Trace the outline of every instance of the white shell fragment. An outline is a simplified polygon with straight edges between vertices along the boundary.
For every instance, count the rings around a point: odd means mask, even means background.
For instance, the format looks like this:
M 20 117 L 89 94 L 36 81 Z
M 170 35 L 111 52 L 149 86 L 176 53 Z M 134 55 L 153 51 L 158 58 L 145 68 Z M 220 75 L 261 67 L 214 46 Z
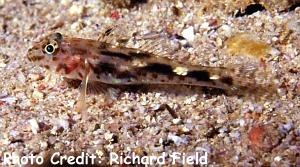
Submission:
M 37 120 L 35 119 L 31 119 L 27 122 L 29 122 L 31 130 L 34 134 L 38 134 L 37 133 L 39 129 L 39 126 Z
M 187 28 L 182 31 L 182 36 L 190 42 L 192 42 L 193 41 L 195 37 L 194 30 L 193 26 L 191 26 Z

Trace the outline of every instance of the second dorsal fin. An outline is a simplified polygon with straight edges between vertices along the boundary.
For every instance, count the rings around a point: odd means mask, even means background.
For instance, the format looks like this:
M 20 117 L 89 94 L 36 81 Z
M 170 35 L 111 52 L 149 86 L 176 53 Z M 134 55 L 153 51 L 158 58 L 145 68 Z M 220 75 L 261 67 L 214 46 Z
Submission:
M 114 25 L 112 26 L 106 26 L 100 34 L 97 41 L 113 45 L 116 48 L 120 48 L 135 49 L 141 52 L 143 52 L 159 56 L 165 56 L 172 55 L 174 51 L 171 47 L 167 38 L 159 33 L 155 32 L 154 34 L 153 32 L 150 38 L 148 34 L 144 35 L 131 35 L 137 33 L 128 34 L 124 34 L 124 28 L 119 25 Z

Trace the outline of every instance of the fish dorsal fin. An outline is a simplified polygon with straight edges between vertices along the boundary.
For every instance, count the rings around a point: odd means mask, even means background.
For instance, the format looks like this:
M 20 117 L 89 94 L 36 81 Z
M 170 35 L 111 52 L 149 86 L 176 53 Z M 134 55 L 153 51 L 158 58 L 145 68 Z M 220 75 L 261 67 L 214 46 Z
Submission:
M 168 40 L 162 37 L 158 37 L 154 39 L 139 39 L 135 41 L 134 49 L 139 49 L 140 51 L 150 53 L 157 56 L 163 57 L 167 56 L 172 55 L 174 51 L 171 47 L 172 46 L 168 46 Z
M 112 45 L 116 48 L 124 48 L 136 50 L 138 52 L 143 52 L 159 56 L 163 56 L 161 57 L 172 55 L 177 48 L 172 48 L 170 42 L 167 38 L 163 33 L 153 32 L 142 35 L 137 35 L 137 33 L 136 32 L 126 33 L 125 35 L 124 29 L 125 28 L 118 25 L 113 25 L 115 26 L 106 26 L 100 34 L 98 38 L 98 41 Z
M 126 34 L 124 34 L 124 32 L 120 27 L 119 25 L 112 25 L 108 26 L 104 26 L 104 27 L 101 31 L 98 37 L 98 41 L 101 42 L 111 44 L 117 46 L 122 46 L 124 47 L 130 38 L 130 35 Z

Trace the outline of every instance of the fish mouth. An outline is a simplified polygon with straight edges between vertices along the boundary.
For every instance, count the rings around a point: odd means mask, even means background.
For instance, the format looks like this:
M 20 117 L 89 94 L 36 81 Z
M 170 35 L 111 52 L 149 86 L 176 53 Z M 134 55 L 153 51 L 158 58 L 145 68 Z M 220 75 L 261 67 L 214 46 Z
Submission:
M 27 52 L 26 56 L 28 59 L 28 60 L 32 62 L 41 60 L 45 57 L 43 56 L 38 55 L 35 53 L 39 50 L 37 48 L 33 47 L 31 48 L 29 48 Z
M 33 62 L 42 60 L 44 57 L 45 56 L 28 56 L 29 61 Z
M 29 61 L 35 61 L 33 59 L 32 52 L 33 48 L 29 48 L 27 52 L 26 57 L 27 57 Z

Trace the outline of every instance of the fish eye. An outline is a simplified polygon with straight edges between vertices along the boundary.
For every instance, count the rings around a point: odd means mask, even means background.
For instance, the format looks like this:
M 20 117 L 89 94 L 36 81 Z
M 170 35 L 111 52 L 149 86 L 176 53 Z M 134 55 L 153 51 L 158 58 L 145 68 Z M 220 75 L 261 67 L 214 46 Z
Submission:
M 53 54 L 54 52 L 54 46 L 51 44 L 49 44 L 45 46 L 45 50 L 47 54 Z
M 45 44 L 44 51 L 45 53 L 50 55 L 54 54 L 56 50 L 58 47 L 57 43 L 54 41 L 51 42 L 46 45 Z

